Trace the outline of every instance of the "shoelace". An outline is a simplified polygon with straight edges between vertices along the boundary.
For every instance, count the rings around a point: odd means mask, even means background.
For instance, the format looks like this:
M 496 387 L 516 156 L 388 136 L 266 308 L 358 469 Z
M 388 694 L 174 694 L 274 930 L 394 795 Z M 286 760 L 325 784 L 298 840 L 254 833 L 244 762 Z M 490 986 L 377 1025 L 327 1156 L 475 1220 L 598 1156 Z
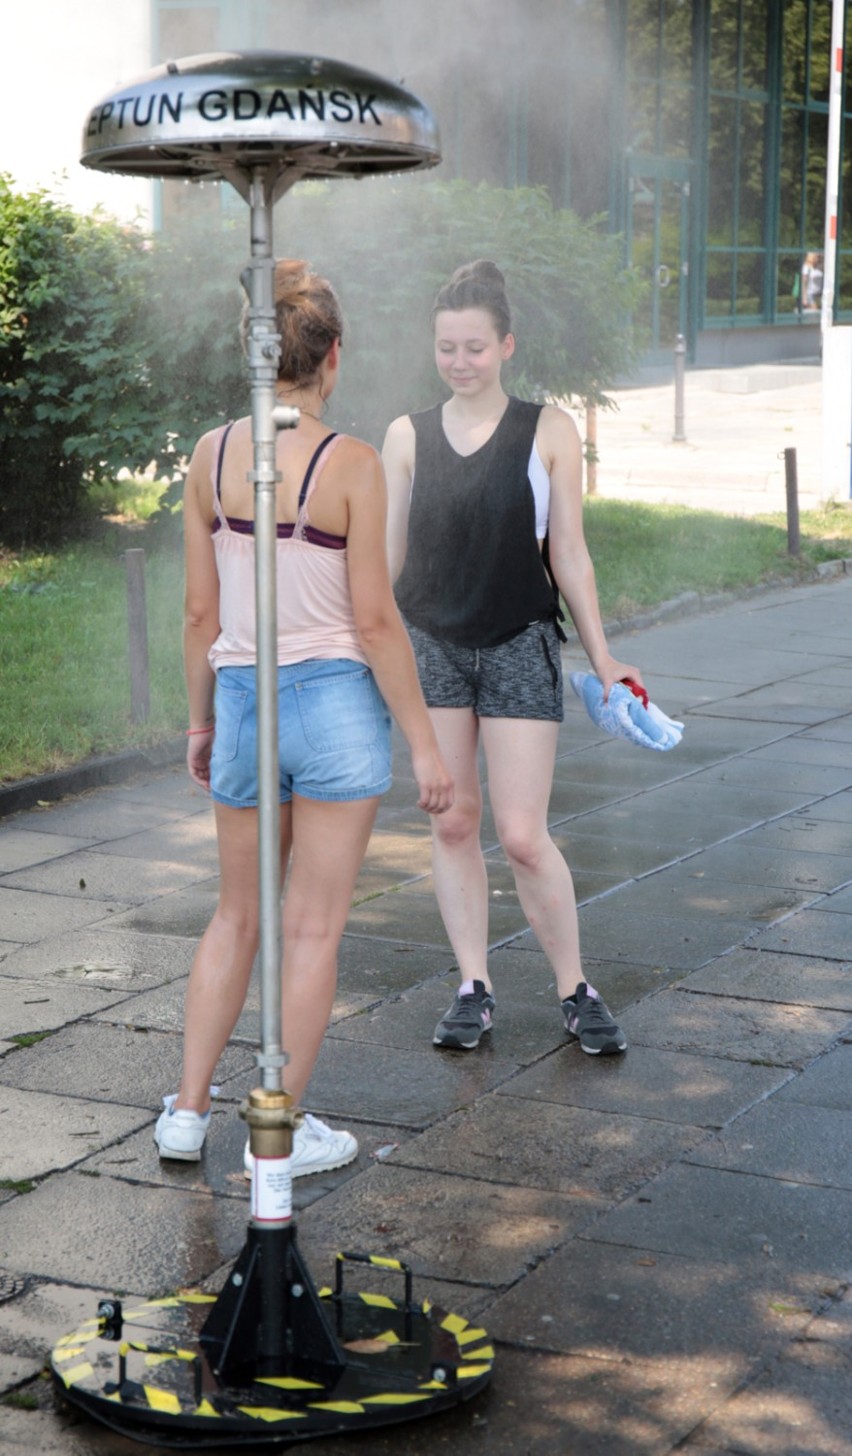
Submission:
M 609 1025 L 609 1019 L 599 998 L 595 997 L 585 997 L 587 1010 L 586 1014 L 590 1020 Z M 569 1011 L 569 1021 L 576 1022 L 579 1018 L 579 1006 L 575 1002 L 574 1009 Z

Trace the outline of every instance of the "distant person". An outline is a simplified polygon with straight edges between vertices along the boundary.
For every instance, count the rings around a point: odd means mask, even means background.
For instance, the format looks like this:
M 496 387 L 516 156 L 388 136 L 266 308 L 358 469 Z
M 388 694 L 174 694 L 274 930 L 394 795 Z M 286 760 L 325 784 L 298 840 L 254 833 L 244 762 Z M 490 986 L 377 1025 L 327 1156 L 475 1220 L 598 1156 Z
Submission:
M 569 867 L 548 833 L 547 816 L 563 702 L 558 587 L 605 692 L 625 676 L 642 682 L 638 669 L 611 656 L 601 623 L 593 566 L 584 540 L 582 510 L 582 448 L 577 429 L 565 411 L 508 397 L 500 373 L 515 348 L 503 275 L 492 262 L 478 261 L 458 269 L 438 294 L 432 310 L 437 371 L 451 394 L 442 405 L 392 422 L 383 448 L 390 497 L 389 552 L 398 602 L 411 635 L 426 701 L 456 790 L 453 807 L 433 823 L 433 870 L 437 900 L 460 971 L 461 988 L 433 1034 L 436 1046 L 472 1050 L 491 1027 L 496 1003 L 488 969 L 488 887 L 480 836 L 482 807 L 477 748 L 483 746 L 495 831 L 510 864 L 523 910 L 554 970 L 566 1032 L 590 1055 L 623 1052 L 627 1041 L 601 997 L 582 977 L 576 899 Z M 547 542 L 549 570 L 541 552 Z
M 277 545 L 280 840 L 282 871 L 290 866 L 283 902 L 282 1044 L 289 1057 L 285 1086 L 298 1103 L 305 1090 L 328 1023 L 336 988 L 338 947 L 380 799 L 391 784 L 389 707 L 409 745 L 421 809 L 438 815 L 452 803 L 452 787 L 419 686 L 411 647 L 393 597 L 386 560 L 386 491 L 381 462 L 373 448 L 350 436 L 336 435 L 321 419 L 338 377 L 343 322 L 334 289 L 301 262 L 280 261 L 275 268 L 276 326 L 282 340 L 277 389 L 279 402 L 300 408 L 299 426 L 277 437 Z M 178 1092 L 166 1097 L 154 1134 L 161 1158 L 198 1161 L 210 1121 L 211 1079 L 243 1007 L 259 937 L 254 495 L 248 476 L 254 465 L 251 419 L 245 418 L 203 436 L 192 454 L 184 496 L 186 582 L 184 647 L 189 716 L 187 763 L 190 775 L 214 800 L 221 874 L 218 905 L 192 963 L 186 997 L 183 1072 Z M 356 1157 L 357 1140 L 309 1115 L 294 1136 L 291 1169 L 294 1177 L 338 1167 Z
M 800 296 L 803 309 L 812 311 L 820 308 L 824 274 L 822 255 L 816 252 L 807 252 L 801 270 Z

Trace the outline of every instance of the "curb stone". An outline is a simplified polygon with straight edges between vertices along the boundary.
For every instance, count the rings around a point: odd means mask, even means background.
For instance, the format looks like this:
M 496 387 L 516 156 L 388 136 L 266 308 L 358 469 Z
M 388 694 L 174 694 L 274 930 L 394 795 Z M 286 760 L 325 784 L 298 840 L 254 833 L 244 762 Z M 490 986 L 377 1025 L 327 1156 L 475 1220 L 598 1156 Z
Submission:
M 135 749 L 111 755 L 93 758 L 43 776 L 37 776 L 0 786 L 0 818 L 34 807 L 39 801 L 52 802 L 101 786 L 126 782 L 137 774 L 181 764 L 185 755 L 185 745 L 183 737 L 164 741 L 144 749 Z M 616 635 L 644 629 L 676 617 L 719 610 L 734 601 L 760 596 L 788 585 L 791 589 L 852 574 L 852 556 L 819 563 L 809 581 L 790 583 L 767 582 L 751 587 L 703 595 L 695 591 L 686 591 L 628 618 L 607 620 L 604 625 L 608 635 Z M 574 630 L 567 630 L 565 639 L 569 645 L 579 645 L 579 638 Z

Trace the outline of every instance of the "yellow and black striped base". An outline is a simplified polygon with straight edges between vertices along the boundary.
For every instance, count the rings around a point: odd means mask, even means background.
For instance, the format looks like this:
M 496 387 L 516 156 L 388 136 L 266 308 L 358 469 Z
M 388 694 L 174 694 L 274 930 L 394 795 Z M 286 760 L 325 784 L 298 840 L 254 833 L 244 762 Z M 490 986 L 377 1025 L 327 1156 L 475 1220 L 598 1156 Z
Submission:
M 236 1382 L 217 1365 L 219 1347 L 204 1335 L 223 1296 L 183 1293 L 123 1310 L 117 1301 L 103 1301 L 96 1316 L 59 1341 L 50 1358 L 55 1381 L 63 1396 L 93 1417 L 125 1435 L 164 1446 L 188 1449 L 228 1445 L 282 1445 L 406 1421 L 443 1411 L 477 1394 L 489 1381 L 495 1352 L 485 1331 L 462 1317 L 411 1299 L 411 1272 L 397 1260 L 341 1253 L 338 1257 L 338 1287 L 310 1291 L 336 1340 L 336 1360 L 325 1365 L 315 1361 L 308 1377 L 297 1350 L 276 1357 L 260 1356 L 250 1370 L 243 1361 Z M 343 1292 L 342 1267 L 346 1260 L 405 1275 L 405 1298 L 399 1302 L 380 1292 Z M 294 1285 L 298 1296 L 306 1294 L 301 1283 Z

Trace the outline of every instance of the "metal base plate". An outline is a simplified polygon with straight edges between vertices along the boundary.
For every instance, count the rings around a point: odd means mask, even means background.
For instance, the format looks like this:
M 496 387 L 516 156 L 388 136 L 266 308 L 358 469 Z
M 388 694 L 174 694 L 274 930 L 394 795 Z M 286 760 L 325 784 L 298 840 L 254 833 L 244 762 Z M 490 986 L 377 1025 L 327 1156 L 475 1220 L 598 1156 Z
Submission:
M 199 1342 L 199 1334 L 216 1297 L 190 1293 L 151 1301 L 123 1311 L 118 1339 L 100 1314 L 60 1340 L 51 1354 L 53 1378 L 62 1395 L 94 1418 L 129 1437 L 169 1447 L 192 1449 L 228 1445 L 286 1445 L 317 1437 L 364 1430 L 434 1414 L 469 1399 L 486 1386 L 495 1355 L 486 1331 L 427 1302 L 407 1306 L 384 1295 L 362 1292 L 337 1295 L 329 1287 L 318 1291 L 346 1361 L 329 1386 L 281 1372 L 257 1373 L 243 1388 L 221 1384 Z

